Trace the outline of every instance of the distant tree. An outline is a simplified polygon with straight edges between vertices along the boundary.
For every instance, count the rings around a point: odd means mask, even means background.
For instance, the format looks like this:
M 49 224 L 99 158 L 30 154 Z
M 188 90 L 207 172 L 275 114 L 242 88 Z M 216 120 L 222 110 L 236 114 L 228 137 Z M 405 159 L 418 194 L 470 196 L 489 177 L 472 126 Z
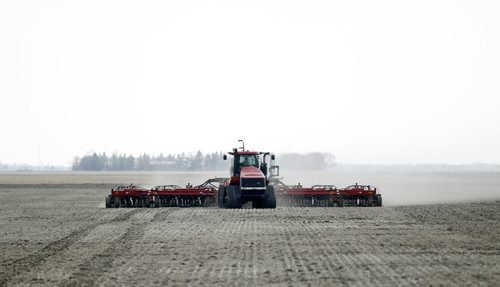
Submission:
M 140 170 L 151 170 L 151 159 L 149 155 L 145 154 L 143 154 L 137 158 L 137 169 Z
M 204 165 L 203 160 L 203 156 L 201 152 L 202 151 L 198 151 L 194 157 L 195 158 L 191 157 L 189 160 L 189 170 L 196 171 L 200 171 L 202 170 Z
M 203 161 L 204 163 L 204 170 L 215 170 L 215 168 L 214 164 L 212 160 L 212 154 L 206 154 L 204 157 Z
M 119 159 L 117 154 L 113 154 L 110 159 L 109 161 L 108 168 L 106 169 L 111 170 L 119 170 Z
M 125 166 L 124 170 L 134 170 L 136 166 L 136 162 L 135 158 L 131 155 L 129 155 L 125 160 Z
M 72 166 L 72 170 L 81 170 L 80 167 L 80 158 L 78 157 L 74 157 L 73 159 Z
M 331 169 L 333 169 L 337 167 L 336 158 L 333 154 L 329 153 L 325 153 L 325 160 L 326 168 Z

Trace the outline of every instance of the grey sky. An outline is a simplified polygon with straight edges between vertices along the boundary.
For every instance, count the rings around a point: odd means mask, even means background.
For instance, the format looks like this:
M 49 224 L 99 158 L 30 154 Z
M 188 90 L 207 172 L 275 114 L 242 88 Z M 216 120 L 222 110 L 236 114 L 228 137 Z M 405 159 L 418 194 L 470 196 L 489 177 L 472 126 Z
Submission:
M 95 151 L 138 153 L 227 150 L 236 145 L 236 139 L 244 138 L 250 148 L 282 152 L 326 151 L 334 153 L 340 162 L 361 163 L 458 163 L 481 162 L 500 163 L 500 117 L 499 108 L 500 84 L 500 1 L 236 1 L 0 1 L 0 160 L 4 163 L 34 163 L 69 164 L 73 156 Z

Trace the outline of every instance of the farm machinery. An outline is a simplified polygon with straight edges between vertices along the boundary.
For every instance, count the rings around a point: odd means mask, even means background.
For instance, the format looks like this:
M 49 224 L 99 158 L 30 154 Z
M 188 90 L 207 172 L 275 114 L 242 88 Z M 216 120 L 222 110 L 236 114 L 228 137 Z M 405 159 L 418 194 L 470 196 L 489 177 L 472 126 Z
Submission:
M 119 186 L 111 190 L 111 195 L 106 196 L 106 208 L 117 207 L 180 207 L 203 206 L 213 206 L 216 202 L 218 188 L 215 184 L 224 182 L 225 178 L 214 178 L 208 180 L 202 184 L 195 186 L 188 185 L 184 188 L 177 185 L 167 185 L 157 186 L 151 189 L 146 189 L 135 185 Z
M 286 185 L 279 180 L 275 180 L 275 187 L 280 205 L 289 206 L 327 207 L 360 206 L 382 206 L 382 199 L 381 194 L 377 192 L 377 188 L 367 185 L 351 185 L 345 188 L 338 188 L 333 185 L 314 185 L 311 187 L 302 187 L 300 184 L 296 185 Z
M 274 164 L 275 156 L 269 152 L 246 151 L 243 142 L 243 147 L 239 149 L 234 148 L 229 154 L 232 158 L 229 178 L 212 178 L 197 186 L 189 184 L 184 188 L 177 185 L 163 185 L 148 189 L 133 185 L 119 186 L 111 190 L 111 194 L 106 197 L 105 204 L 106 208 L 131 207 L 204 207 L 217 206 L 221 208 L 241 208 L 246 203 L 251 202 L 253 208 L 275 208 L 278 206 L 331 207 L 358 206 L 382 206 L 382 198 L 376 187 L 368 185 L 352 185 L 345 188 L 338 188 L 333 185 L 315 185 L 311 187 L 303 187 L 299 185 L 286 185 L 279 177 L 279 166 Z M 224 154 L 223 159 L 227 161 L 228 155 Z

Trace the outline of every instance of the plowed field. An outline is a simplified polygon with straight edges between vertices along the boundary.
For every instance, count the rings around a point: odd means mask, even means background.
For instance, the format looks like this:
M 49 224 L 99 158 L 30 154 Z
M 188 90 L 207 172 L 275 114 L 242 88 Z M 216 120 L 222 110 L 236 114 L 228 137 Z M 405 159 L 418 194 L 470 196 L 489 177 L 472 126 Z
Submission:
M 83 179 L 91 174 L 73 178 L 64 175 L 58 180 L 26 175 L 24 180 L 0 175 L 0 285 L 32 284 L 55 285 L 187 285 L 335 285 L 384 285 L 389 286 L 412 285 L 496 285 L 500 280 L 500 198 L 493 197 L 483 202 L 424 205 L 391 205 L 378 208 L 291 208 L 281 207 L 274 210 L 243 209 L 239 210 L 226 210 L 213 208 L 103 209 L 104 198 L 114 180 L 99 182 Z

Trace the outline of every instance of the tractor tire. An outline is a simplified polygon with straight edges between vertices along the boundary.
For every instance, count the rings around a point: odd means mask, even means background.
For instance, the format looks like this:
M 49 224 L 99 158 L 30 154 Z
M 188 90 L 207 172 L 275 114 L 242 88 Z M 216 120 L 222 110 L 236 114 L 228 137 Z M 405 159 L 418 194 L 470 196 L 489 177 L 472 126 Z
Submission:
M 380 207 L 382 206 L 382 198 L 380 194 L 376 196 L 378 197 L 377 198 L 376 205 Z
M 105 207 L 107 208 L 111 208 L 111 197 L 109 194 L 105 199 Z
M 276 208 L 276 199 L 275 194 L 274 187 L 270 185 L 268 185 L 266 189 L 266 191 L 264 197 L 262 201 L 262 208 L 272 208 L 272 209 Z
M 114 199 L 114 206 L 115 208 L 119 208 L 120 206 L 120 199 L 116 197 L 112 198 Z
M 234 209 L 238 209 L 242 208 L 242 201 L 235 187 L 228 185 L 230 186 L 226 186 L 225 191 L 224 204 L 225 208 Z

